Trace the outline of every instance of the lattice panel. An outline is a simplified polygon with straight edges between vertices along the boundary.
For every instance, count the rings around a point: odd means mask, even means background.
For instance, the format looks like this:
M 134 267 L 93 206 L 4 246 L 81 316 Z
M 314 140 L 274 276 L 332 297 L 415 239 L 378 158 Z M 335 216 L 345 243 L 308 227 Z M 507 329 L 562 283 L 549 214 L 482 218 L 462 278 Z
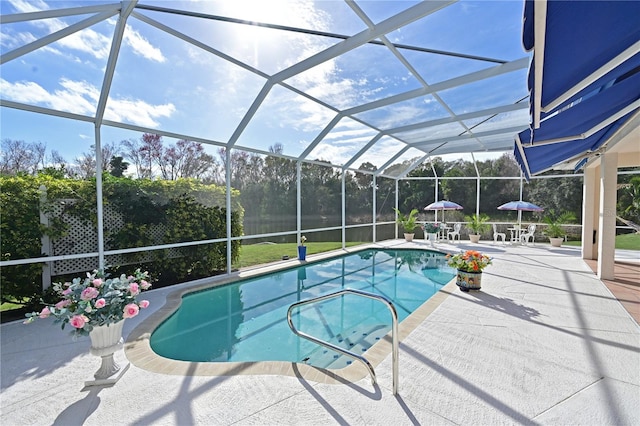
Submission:
M 51 241 L 50 245 L 49 254 L 53 256 L 94 252 L 98 251 L 98 240 L 97 229 L 91 224 L 87 224 L 77 217 L 64 213 L 64 206 L 61 202 L 54 207 L 51 217 L 59 218 L 69 225 L 69 232 L 65 236 Z M 98 257 L 63 260 L 52 262 L 51 275 L 54 276 L 94 270 L 98 268 Z M 105 237 L 108 241 L 108 235 L 113 234 L 123 227 L 125 223 L 121 214 L 106 204 L 103 211 L 104 219 Z M 154 244 L 161 244 L 166 228 L 163 224 L 149 225 L 149 232 Z M 130 263 L 125 255 L 110 255 L 105 258 L 106 266 L 117 265 L 125 265 Z M 149 262 L 153 260 L 153 252 L 138 253 L 137 262 Z M 168 257 L 174 258 L 180 256 L 179 249 L 169 249 Z M 75 200 L 63 200 L 64 204 L 73 204 Z M 106 250 L 114 249 L 106 242 Z

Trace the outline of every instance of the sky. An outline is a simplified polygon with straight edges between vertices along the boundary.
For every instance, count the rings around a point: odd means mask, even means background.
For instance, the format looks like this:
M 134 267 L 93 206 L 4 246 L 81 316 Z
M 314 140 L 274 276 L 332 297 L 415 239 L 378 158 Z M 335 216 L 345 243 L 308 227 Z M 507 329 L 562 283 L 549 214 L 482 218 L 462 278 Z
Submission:
M 127 21 L 108 96 L 104 120 L 165 131 L 203 139 L 266 151 L 277 143 L 282 144 L 286 155 L 300 156 L 334 118 L 337 110 L 349 109 L 491 67 L 496 63 L 414 51 L 402 50 L 403 62 L 385 47 L 367 44 L 296 74 L 271 88 L 242 132 L 236 131 L 270 76 L 287 71 L 291 66 L 338 43 L 337 39 L 136 9 Z M 93 118 L 105 79 L 117 16 L 104 17 L 89 27 L 3 63 L 0 70 L 0 99 Z M 371 109 L 342 119 L 307 156 L 343 165 L 378 133 L 358 119 L 384 130 L 516 102 L 526 96 L 526 68 L 516 72 L 433 94 L 416 97 L 397 104 Z M 461 1 L 386 35 L 389 42 L 513 61 L 527 56 L 520 42 L 523 1 L 516 0 L 502 1 Z M 401 1 L 361 1 L 350 7 L 345 1 L 239 1 L 140 1 L 138 5 L 150 5 L 347 35 L 354 35 L 418 3 Z M 88 150 L 95 140 L 95 126 L 91 123 L 1 107 L 1 138 L 45 143 L 69 160 Z M 92 13 L 0 25 L 2 55 L 96 15 Z M 97 1 L 0 0 L 1 15 L 105 4 Z M 379 167 L 403 146 L 386 135 L 355 163 L 370 161 Z M 460 124 L 452 123 L 404 133 L 406 140 L 418 140 L 457 135 L 466 130 Z M 526 109 L 502 115 L 479 126 L 479 130 L 529 123 Z M 140 137 L 142 132 L 102 125 L 100 129 L 102 144 Z M 421 151 L 410 149 L 401 159 L 424 155 Z M 463 123 L 467 126 L 478 125 L 483 117 Z M 192 44 L 175 36 L 176 32 L 189 40 L 198 40 Z M 170 144 L 177 139 L 164 138 Z

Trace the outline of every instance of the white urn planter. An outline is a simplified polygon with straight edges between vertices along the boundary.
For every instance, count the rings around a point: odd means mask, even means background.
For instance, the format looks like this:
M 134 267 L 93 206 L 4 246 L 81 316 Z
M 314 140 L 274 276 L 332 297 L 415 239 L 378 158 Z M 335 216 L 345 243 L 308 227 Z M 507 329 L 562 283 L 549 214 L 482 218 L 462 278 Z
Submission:
M 434 247 L 434 245 L 437 241 L 437 233 L 427 233 L 427 238 L 430 243 L 431 246 Z
M 129 367 L 128 361 L 123 367 L 116 363 L 113 354 L 122 348 L 124 342 L 122 336 L 123 325 L 125 320 L 119 322 L 107 325 L 94 327 L 90 333 L 91 345 L 90 351 L 92 355 L 101 357 L 101 366 L 94 374 L 94 380 L 84 382 L 86 386 L 93 386 L 114 384 L 119 380 Z
M 552 247 L 561 247 L 562 243 L 564 240 L 564 238 L 560 237 L 556 238 L 552 238 L 550 237 L 549 239 Z

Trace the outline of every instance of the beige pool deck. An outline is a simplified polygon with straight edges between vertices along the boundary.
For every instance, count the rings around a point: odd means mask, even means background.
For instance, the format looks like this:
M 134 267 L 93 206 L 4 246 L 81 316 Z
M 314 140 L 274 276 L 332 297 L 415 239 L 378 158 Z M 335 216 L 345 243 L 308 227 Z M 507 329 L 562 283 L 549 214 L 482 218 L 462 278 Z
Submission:
M 640 327 L 574 248 L 553 248 L 546 244 L 531 246 L 503 246 L 484 241 L 477 245 L 464 241 L 457 245 L 437 244 L 436 248 L 446 252 L 470 248 L 479 249 L 495 258 L 483 274 L 482 292 L 462 293 L 452 282 L 400 326 L 399 394 L 392 394 L 392 368 L 388 342 L 383 342 L 365 353 L 375 367 L 378 383 L 373 386 L 364 367 L 356 363 L 343 370 L 326 371 L 293 363 L 264 363 L 215 365 L 169 361 L 156 356 L 148 347 L 148 332 L 169 313 L 180 292 L 216 282 L 208 280 L 146 292 L 152 306 L 124 324 L 125 349 L 117 353 L 117 360 L 131 365 L 116 385 L 88 387 L 84 385 L 99 365 L 99 359 L 89 354 L 89 338 L 73 340 L 49 319 L 27 325 L 17 322 L 0 325 L 1 357 L 0 425 L 320 425 L 486 425 L 509 424 L 570 425 L 640 425 Z M 397 239 L 376 246 L 431 248 L 423 240 L 407 243 Z M 255 268 L 240 275 L 259 273 Z M 625 261 L 640 262 L 634 255 Z M 298 264 L 294 259 L 281 265 Z

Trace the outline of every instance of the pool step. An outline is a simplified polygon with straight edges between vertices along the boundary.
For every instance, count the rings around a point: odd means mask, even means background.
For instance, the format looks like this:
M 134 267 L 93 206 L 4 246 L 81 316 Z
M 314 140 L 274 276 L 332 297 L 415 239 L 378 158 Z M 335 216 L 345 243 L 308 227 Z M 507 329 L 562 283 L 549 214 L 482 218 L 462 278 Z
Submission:
M 330 342 L 349 350 L 354 353 L 362 355 L 372 346 L 385 336 L 390 330 L 388 326 L 382 325 L 365 328 L 361 327 L 337 334 L 335 339 Z M 320 347 L 306 357 L 303 361 L 307 364 L 321 368 L 336 369 L 344 368 L 352 363 L 355 359 L 326 348 Z

